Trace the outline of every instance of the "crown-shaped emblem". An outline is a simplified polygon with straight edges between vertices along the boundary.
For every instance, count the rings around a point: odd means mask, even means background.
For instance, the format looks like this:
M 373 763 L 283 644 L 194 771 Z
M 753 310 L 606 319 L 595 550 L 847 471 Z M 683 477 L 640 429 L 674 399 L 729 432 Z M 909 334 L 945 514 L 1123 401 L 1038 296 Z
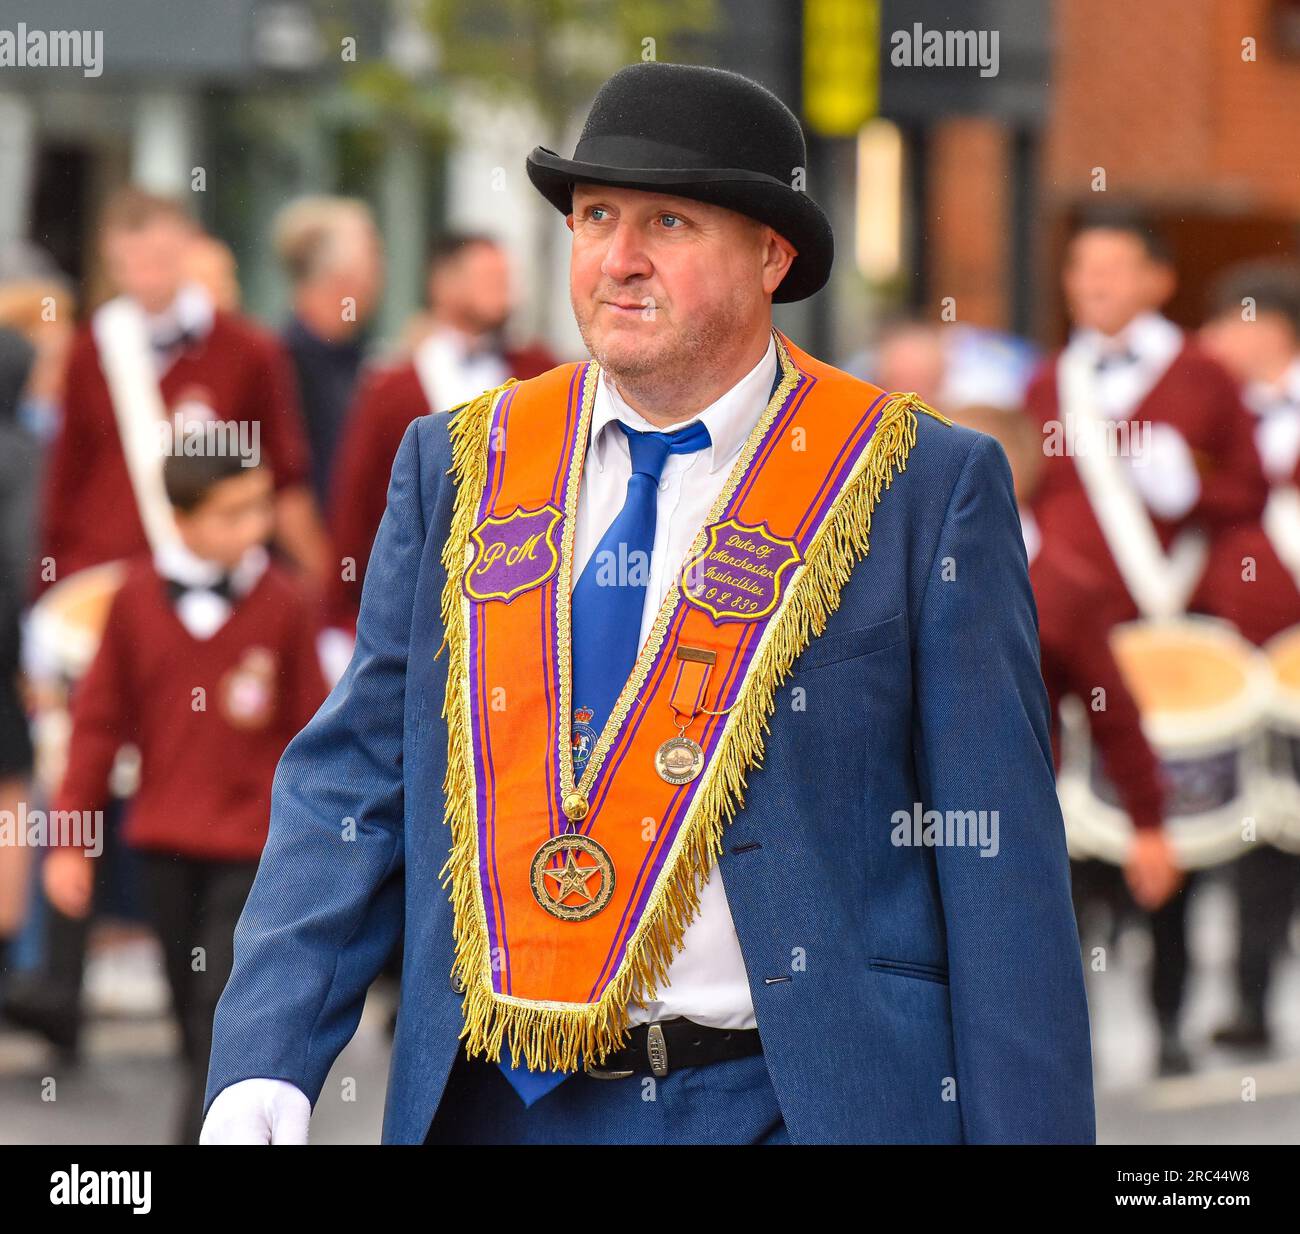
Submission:
M 594 713 L 593 709 L 586 707 L 580 707 L 574 710 L 574 721 L 579 724 L 588 724 L 592 718 Z

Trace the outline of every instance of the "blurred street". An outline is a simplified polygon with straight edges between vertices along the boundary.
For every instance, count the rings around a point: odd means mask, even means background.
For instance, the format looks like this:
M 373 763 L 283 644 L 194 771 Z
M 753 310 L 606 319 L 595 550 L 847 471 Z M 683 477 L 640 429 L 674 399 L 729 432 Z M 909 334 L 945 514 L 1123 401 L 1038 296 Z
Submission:
M 1120 935 L 1113 972 L 1090 976 L 1089 996 L 1094 1032 L 1099 1144 L 1280 1144 L 1300 1142 L 1300 961 L 1293 951 L 1279 967 L 1274 983 L 1274 1048 L 1269 1054 L 1227 1051 L 1208 1044 L 1210 1030 L 1231 1012 L 1231 906 L 1225 888 L 1210 884 L 1198 897 L 1190 916 L 1190 941 L 1195 961 L 1188 989 L 1184 1036 L 1196 1070 L 1187 1077 L 1153 1079 L 1156 1034 L 1142 994 L 1151 948 L 1141 928 L 1130 928 Z M 85 1065 L 63 1072 L 51 1066 L 51 1054 L 35 1035 L 0 1028 L 0 1144 L 168 1143 L 180 1072 L 173 1058 L 176 1034 L 165 1016 L 143 1018 L 98 1018 L 89 1027 Z M 392 985 L 382 980 L 372 988 L 357 1034 L 334 1066 L 311 1120 L 311 1142 L 323 1144 L 375 1144 L 380 1139 L 390 1046 L 387 1025 L 393 997 Z M 57 1101 L 42 1100 L 42 1087 L 51 1073 L 58 1079 Z M 1257 1099 L 1243 1100 L 1243 1082 L 1254 1079 Z M 345 1087 L 356 1099 L 343 1100 Z

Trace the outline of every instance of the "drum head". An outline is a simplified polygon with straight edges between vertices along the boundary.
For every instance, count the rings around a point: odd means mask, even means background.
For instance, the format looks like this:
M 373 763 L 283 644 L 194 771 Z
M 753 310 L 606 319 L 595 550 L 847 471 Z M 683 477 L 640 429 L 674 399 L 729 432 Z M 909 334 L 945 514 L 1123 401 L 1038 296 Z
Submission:
M 74 681 L 84 674 L 97 650 L 112 602 L 125 576 L 125 562 L 116 561 L 79 571 L 50 587 L 31 609 L 27 635 L 36 645 L 33 649 L 35 663 Z
M 1238 858 L 1253 847 L 1251 819 L 1259 820 L 1265 783 L 1265 727 L 1271 683 L 1264 655 L 1226 623 L 1209 618 L 1185 618 L 1170 621 L 1126 623 L 1114 629 L 1111 644 L 1121 671 L 1139 709 L 1143 731 L 1161 763 L 1168 793 L 1165 825 L 1180 863 L 1192 869 Z M 1086 774 L 1073 780 L 1061 797 L 1073 848 L 1119 864 L 1127 859 L 1134 829 L 1106 775 L 1096 747 L 1088 750 Z

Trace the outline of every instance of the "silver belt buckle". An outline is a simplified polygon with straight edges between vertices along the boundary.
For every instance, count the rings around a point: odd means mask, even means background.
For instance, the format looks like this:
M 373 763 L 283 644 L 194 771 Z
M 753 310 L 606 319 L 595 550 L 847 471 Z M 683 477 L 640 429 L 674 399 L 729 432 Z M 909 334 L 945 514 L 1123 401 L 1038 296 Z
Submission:
M 668 1075 L 668 1055 L 663 1030 L 659 1023 L 651 1023 L 648 1029 L 647 1036 L 647 1052 L 653 1074 L 658 1078 L 662 1078 Z
M 666 1043 L 662 1027 L 657 1023 L 651 1023 L 647 1031 L 647 1053 L 653 1074 L 659 1078 L 665 1077 L 669 1070 Z M 635 1074 L 634 1070 L 608 1070 L 596 1067 L 588 1060 L 584 1060 L 584 1070 L 587 1075 L 603 1080 L 611 1080 L 627 1078 Z

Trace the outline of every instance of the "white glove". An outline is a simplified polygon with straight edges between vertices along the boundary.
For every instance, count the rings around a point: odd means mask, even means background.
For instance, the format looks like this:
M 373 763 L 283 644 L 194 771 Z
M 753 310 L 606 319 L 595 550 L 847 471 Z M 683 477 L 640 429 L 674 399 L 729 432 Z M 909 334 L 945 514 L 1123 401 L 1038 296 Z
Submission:
M 306 1095 L 294 1085 L 286 1081 L 266 1078 L 250 1078 L 230 1085 L 220 1091 L 211 1104 L 200 1134 L 199 1144 L 307 1144 L 311 1105 Z
M 1179 519 L 1191 510 L 1200 496 L 1200 479 L 1190 447 L 1178 430 L 1166 423 L 1154 423 L 1149 426 L 1148 438 L 1143 448 L 1128 458 L 1134 484 L 1148 508 L 1158 517 L 1169 520 Z

